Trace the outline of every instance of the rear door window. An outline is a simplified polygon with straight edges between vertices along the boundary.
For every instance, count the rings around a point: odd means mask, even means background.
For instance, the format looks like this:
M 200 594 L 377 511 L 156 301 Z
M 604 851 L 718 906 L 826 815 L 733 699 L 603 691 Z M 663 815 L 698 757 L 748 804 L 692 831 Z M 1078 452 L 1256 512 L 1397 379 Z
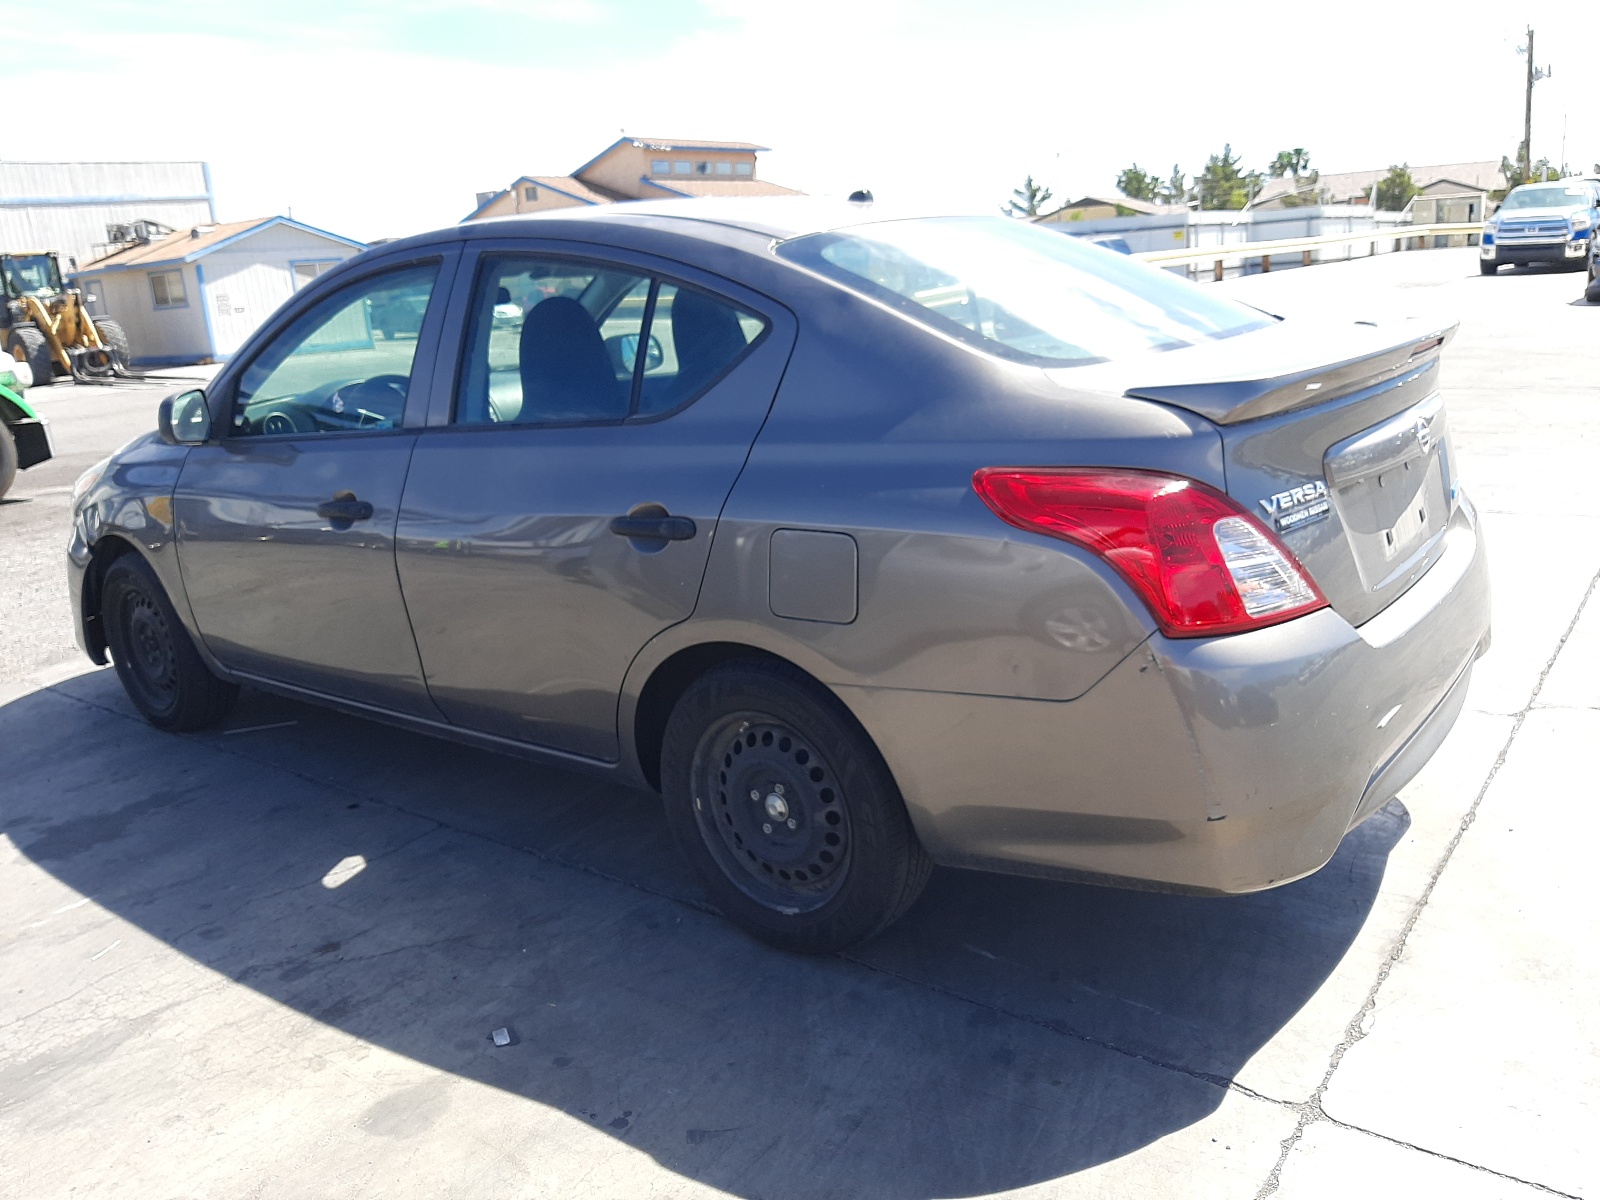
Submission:
M 487 256 L 478 274 L 465 359 L 457 391 L 456 424 L 543 424 L 614 423 L 663 415 L 694 399 L 735 364 L 766 327 L 764 320 L 708 293 L 622 267 L 517 255 Z

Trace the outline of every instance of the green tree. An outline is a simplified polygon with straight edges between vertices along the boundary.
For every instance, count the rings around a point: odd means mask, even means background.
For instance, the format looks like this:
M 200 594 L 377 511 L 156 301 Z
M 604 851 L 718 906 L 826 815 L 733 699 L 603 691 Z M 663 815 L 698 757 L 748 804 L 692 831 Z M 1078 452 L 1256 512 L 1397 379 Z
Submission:
M 1561 177 L 1559 170 L 1551 165 L 1547 158 L 1542 158 L 1533 164 L 1525 176 L 1521 168 L 1522 152 L 1520 145 L 1516 159 L 1502 156 L 1501 171 L 1507 181 L 1505 190 L 1490 192 L 1492 198 L 1501 200 L 1510 189 L 1529 182 L 1553 181 Z M 1600 174 L 1600 164 L 1596 164 L 1596 171 Z
M 1128 198 L 1155 202 L 1162 186 L 1155 176 L 1145 171 L 1135 164 L 1119 173 L 1116 184 L 1119 191 Z
M 1050 188 L 1037 185 L 1030 174 L 1022 187 L 1013 190 L 1013 198 L 1000 208 L 1007 215 L 1019 218 L 1033 218 L 1040 215 L 1044 205 L 1051 199 L 1053 194 Z
M 1175 205 L 1186 203 L 1191 197 L 1191 190 L 1186 176 L 1180 169 L 1178 164 L 1174 164 L 1171 175 L 1158 191 L 1158 199 L 1164 203 Z
M 1202 210 L 1232 209 L 1244 209 L 1259 188 L 1260 177 L 1258 173 L 1241 171 L 1239 158 L 1232 153 L 1231 144 L 1226 144 L 1220 155 L 1214 154 L 1209 157 L 1205 168 L 1196 181 Z
M 1376 207 L 1381 210 L 1390 211 L 1401 211 L 1420 190 L 1413 179 L 1406 164 L 1391 166 L 1386 177 L 1376 184 Z

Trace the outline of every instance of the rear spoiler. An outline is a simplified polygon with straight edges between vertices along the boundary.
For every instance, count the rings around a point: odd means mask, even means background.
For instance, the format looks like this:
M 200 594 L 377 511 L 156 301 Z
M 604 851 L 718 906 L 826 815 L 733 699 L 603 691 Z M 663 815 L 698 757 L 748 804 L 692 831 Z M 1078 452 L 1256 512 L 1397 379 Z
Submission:
M 1129 388 L 1123 395 L 1162 403 L 1192 411 L 1225 426 L 1327 402 L 1432 367 L 1444 345 L 1455 335 L 1458 323 L 1406 339 L 1386 348 L 1330 364 L 1258 379 L 1227 380 Z

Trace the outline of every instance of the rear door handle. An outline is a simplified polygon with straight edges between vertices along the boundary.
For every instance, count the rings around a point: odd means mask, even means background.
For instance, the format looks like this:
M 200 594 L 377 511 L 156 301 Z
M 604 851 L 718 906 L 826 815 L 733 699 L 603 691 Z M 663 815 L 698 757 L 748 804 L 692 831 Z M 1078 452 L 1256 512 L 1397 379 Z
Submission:
M 319 504 L 316 511 L 321 518 L 337 522 L 352 522 L 370 519 L 374 514 L 374 509 L 371 503 L 357 499 L 353 493 L 345 491 L 337 494 L 332 498 Z
M 693 539 L 698 531 L 695 522 L 689 517 L 667 515 L 653 516 L 620 516 L 612 519 L 609 527 L 612 533 L 632 539 L 671 541 L 681 541 Z

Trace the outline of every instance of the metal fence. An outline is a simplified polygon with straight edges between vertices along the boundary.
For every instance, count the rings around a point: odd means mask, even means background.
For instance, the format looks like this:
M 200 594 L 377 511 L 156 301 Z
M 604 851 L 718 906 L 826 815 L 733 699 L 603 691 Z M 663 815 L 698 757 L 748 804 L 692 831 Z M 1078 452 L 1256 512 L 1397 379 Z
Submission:
M 1368 243 L 1367 254 L 1378 254 L 1378 246 L 1393 244 L 1396 250 L 1475 244 L 1474 238 L 1482 232 L 1483 222 L 1402 226 L 1312 237 L 1241 243 L 1223 243 L 1204 247 L 1137 252 L 1131 256 L 1162 267 L 1212 265 L 1213 279 L 1222 280 L 1227 267 L 1245 268 L 1247 263 L 1259 261 L 1261 271 L 1271 271 L 1274 257 L 1281 259 L 1298 256 L 1300 266 L 1313 266 L 1322 251 L 1338 247 L 1348 248 Z

